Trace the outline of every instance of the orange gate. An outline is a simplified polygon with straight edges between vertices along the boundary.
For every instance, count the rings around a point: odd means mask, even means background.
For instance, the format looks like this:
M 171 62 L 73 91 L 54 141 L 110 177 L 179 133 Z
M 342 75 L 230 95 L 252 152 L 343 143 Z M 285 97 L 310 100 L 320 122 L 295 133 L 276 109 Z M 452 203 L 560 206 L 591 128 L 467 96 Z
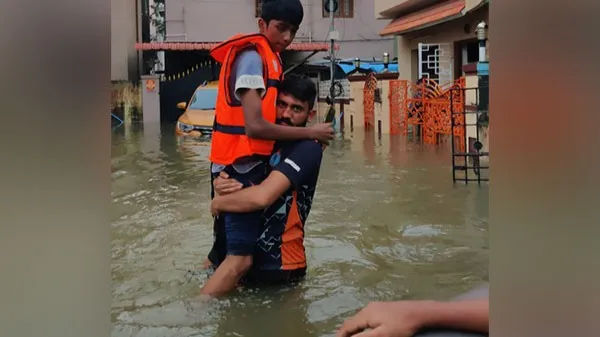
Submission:
M 439 144 L 441 135 L 450 135 L 455 137 L 455 143 L 459 151 L 465 151 L 465 128 L 460 126 L 465 124 L 464 115 L 460 114 L 453 115 L 452 111 L 463 111 L 465 102 L 463 89 L 465 85 L 465 78 L 461 77 L 453 83 L 444 87 L 440 86 L 433 80 L 424 79 L 418 83 L 414 83 L 404 80 L 394 80 L 390 82 L 390 107 L 391 133 L 408 134 L 409 127 L 413 127 L 413 132 L 417 130 L 421 131 L 424 143 L 431 144 Z M 455 129 L 453 135 L 451 118 L 454 118 Z M 452 103 L 454 109 L 450 108 Z
M 366 78 L 363 93 L 364 120 L 364 126 L 365 130 L 374 128 L 375 122 L 374 124 L 375 101 L 375 91 L 377 87 L 377 80 L 374 73 L 369 73 Z
M 390 134 L 405 134 L 407 127 L 407 121 L 405 117 L 407 116 L 407 105 L 405 103 L 407 98 L 408 82 L 399 80 L 393 80 L 389 82 L 390 90 L 389 94 L 390 106 Z

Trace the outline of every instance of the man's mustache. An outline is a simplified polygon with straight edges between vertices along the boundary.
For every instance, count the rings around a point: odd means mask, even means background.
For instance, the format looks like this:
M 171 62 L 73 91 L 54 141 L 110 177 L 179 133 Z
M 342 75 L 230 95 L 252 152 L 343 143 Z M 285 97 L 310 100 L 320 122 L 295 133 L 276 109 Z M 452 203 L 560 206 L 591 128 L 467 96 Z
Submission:
M 276 120 L 277 125 L 278 124 L 285 124 L 291 126 L 293 126 L 292 122 L 290 118 L 280 118 Z

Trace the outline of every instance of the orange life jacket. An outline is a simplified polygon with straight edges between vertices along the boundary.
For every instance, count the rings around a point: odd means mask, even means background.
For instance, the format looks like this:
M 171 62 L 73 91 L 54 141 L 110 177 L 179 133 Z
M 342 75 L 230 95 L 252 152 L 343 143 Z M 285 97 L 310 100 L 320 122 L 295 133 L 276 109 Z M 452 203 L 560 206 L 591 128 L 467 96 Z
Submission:
M 255 48 L 262 59 L 266 92 L 262 100 L 262 116 L 267 122 L 275 123 L 276 111 L 277 87 L 283 76 L 283 71 L 279 55 L 272 50 L 266 37 L 260 34 L 251 35 L 237 35 L 213 48 L 209 54 L 221 65 L 215 113 L 215 122 L 213 128 L 210 161 L 214 163 L 225 165 L 231 164 L 238 158 L 254 155 L 270 155 L 273 149 L 274 141 L 249 138 L 245 133 L 244 113 L 240 102 L 231 100 L 234 95 L 229 91 L 235 89 L 229 87 L 232 66 L 237 55 L 248 48 Z

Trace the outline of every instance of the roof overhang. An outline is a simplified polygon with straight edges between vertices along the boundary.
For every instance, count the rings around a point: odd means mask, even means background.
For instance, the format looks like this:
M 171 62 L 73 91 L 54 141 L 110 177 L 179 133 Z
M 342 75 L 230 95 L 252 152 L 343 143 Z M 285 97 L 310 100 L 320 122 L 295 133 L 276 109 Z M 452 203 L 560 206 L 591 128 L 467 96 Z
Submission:
M 389 24 L 379 33 L 381 36 L 392 35 L 397 35 L 418 29 L 427 27 L 456 18 L 464 15 L 466 5 L 465 4 L 465 0 L 448 0 L 429 7 L 401 16 L 395 19 Z
M 221 42 L 150 42 L 146 43 L 135 43 L 135 50 L 150 51 L 188 51 L 201 50 L 208 51 L 219 44 Z M 325 42 L 321 43 L 317 42 L 307 43 L 300 42 L 290 44 L 286 50 L 287 51 L 309 52 L 314 51 L 328 51 L 330 47 L 330 44 Z M 336 45 L 336 49 L 340 46 Z
M 380 18 L 388 19 L 392 19 L 396 18 L 401 15 L 409 12 L 418 10 L 425 7 L 435 4 L 437 2 L 441 2 L 441 0 L 406 0 L 398 2 L 398 4 L 383 11 L 379 13 Z

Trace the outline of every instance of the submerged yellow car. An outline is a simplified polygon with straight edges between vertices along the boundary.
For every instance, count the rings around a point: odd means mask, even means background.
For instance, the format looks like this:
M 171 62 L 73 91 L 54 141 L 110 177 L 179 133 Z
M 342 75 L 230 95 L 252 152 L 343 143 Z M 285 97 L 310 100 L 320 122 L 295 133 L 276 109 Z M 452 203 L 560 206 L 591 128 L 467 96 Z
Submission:
M 177 135 L 188 136 L 206 136 L 212 134 L 212 130 L 215 113 L 215 107 L 217 96 L 217 82 L 213 82 L 198 87 L 192 96 L 189 103 L 181 102 L 177 104 L 178 108 L 185 111 L 178 119 L 175 130 Z

